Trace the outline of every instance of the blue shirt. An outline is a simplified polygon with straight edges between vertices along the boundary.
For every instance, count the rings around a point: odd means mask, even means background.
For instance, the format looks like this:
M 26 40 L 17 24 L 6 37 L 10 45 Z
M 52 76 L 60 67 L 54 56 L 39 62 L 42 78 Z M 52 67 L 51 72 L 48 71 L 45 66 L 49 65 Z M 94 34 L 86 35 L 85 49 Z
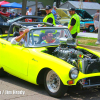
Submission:
M 58 16 L 54 14 L 57 14 L 55 10 L 53 8 L 52 12 L 56 21 L 57 17 Z

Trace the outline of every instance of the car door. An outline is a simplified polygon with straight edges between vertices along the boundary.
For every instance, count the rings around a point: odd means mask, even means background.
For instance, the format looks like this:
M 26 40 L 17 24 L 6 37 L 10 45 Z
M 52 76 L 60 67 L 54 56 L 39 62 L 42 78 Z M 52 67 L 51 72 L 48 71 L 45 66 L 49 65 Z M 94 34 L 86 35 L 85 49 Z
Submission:
M 20 73 L 26 75 L 27 75 L 28 66 L 29 58 L 29 53 L 28 49 L 18 45 L 14 45 L 7 41 L 5 42 L 1 41 L 4 43 L 2 44 L 1 45 L 2 49 L 1 52 L 2 54 L 1 59 L 2 57 L 1 61 L 3 62 L 3 66 L 8 68 L 11 69 L 11 70 L 17 72 L 15 73 Z

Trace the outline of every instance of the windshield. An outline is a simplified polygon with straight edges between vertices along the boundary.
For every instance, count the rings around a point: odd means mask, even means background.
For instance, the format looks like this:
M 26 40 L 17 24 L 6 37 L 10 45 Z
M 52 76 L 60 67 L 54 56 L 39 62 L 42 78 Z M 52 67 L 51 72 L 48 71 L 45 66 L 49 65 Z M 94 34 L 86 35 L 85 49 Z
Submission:
M 16 17 L 16 18 L 8 20 L 7 22 L 13 22 L 21 18 L 22 17 Z
M 68 29 L 63 29 L 65 28 L 61 29 L 46 29 L 40 30 L 42 29 L 35 30 L 31 30 L 27 36 L 28 41 L 27 45 L 28 44 L 27 46 L 39 46 L 37 47 L 52 45 L 61 44 L 59 43 L 63 40 L 69 39 L 67 38 L 72 38 L 72 37 Z

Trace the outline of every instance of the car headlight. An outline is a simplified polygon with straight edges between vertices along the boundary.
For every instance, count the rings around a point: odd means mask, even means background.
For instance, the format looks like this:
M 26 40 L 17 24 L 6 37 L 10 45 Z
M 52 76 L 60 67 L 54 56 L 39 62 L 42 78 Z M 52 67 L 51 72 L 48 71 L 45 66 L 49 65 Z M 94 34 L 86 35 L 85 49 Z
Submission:
M 79 73 L 78 69 L 74 67 L 74 68 L 71 69 L 69 73 L 69 77 L 72 79 L 76 79 L 78 77 L 78 73 Z

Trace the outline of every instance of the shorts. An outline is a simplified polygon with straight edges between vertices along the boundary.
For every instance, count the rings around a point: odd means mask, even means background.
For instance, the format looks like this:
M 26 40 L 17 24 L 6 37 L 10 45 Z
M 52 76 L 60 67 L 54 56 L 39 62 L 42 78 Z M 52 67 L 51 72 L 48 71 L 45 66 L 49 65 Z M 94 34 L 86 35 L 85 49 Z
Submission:
M 95 20 L 94 25 L 95 28 L 98 28 L 99 26 L 99 21 Z

